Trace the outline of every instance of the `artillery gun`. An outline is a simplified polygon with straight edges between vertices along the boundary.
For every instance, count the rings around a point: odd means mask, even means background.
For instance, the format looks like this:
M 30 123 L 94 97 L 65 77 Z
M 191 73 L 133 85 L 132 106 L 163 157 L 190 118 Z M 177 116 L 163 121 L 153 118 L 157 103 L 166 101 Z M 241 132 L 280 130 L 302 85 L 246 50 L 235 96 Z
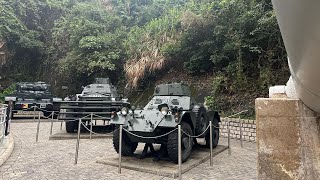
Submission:
M 79 121 L 77 120 L 81 119 L 83 123 L 87 126 L 91 125 L 96 126 L 102 126 L 107 127 L 111 118 L 111 111 L 117 111 L 123 104 L 127 104 L 127 100 L 120 97 L 117 93 L 116 87 L 111 84 L 108 78 L 96 78 L 95 83 L 85 86 L 81 94 L 77 94 L 75 100 L 63 101 L 61 104 L 61 106 L 58 120 L 66 120 L 66 131 L 69 133 L 74 133 L 78 126 Z
M 135 107 L 130 107 L 130 104 L 124 104 L 120 111 L 112 114 L 111 124 L 118 125 L 122 125 L 125 130 L 122 136 L 122 155 L 127 156 L 133 155 L 139 142 L 161 144 L 161 149 L 165 149 L 170 159 L 177 164 L 178 160 L 178 130 L 173 131 L 180 125 L 183 132 L 181 137 L 182 147 L 182 162 L 186 161 L 190 155 L 194 144 L 197 142 L 195 137 L 190 138 L 188 135 L 195 136 L 199 136 L 199 138 L 204 138 L 206 143 L 205 146 L 210 147 L 210 135 L 209 130 L 206 131 L 210 120 L 214 126 L 212 136 L 213 147 L 217 146 L 219 139 L 219 126 L 220 118 L 218 112 L 214 111 L 207 111 L 203 105 L 198 105 L 192 100 L 190 90 L 188 86 L 182 83 L 170 83 L 156 86 L 153 97 L 149 103 L 142 109 L 135 109 Z M 119 152 L 119 130 L 114 131 L 113 142 L 114 148 L 118 154 Z M 147 138 L 150 137 L 155 137 L 160 136 L 159 138 Z M 167 133 L 169 134 L 165 136 L 161 136 Z M 146 138 L 141 138 L 142 136 Z
M 37 110 L 41 110 L 46 117 L 50 115 L 53 111 L 59 111 L 60 101 L 61 103 L 62 99 L 56 97 L 51 93 L 50 86 L 44 82 L 36 82 L 32 83 L 28 82 L 20 82 L 16 84 L 16 89 L 13 94 L 11 94 L 5 97 L 5 102 L 7 105 L 11 101 L 12 101 L 11 105 L 13 110 L 11 119 L 12 118 L 14 114 L 14 112 L 21 110 L 28 111 L 33 111 L 32 107 L 37 107 Z

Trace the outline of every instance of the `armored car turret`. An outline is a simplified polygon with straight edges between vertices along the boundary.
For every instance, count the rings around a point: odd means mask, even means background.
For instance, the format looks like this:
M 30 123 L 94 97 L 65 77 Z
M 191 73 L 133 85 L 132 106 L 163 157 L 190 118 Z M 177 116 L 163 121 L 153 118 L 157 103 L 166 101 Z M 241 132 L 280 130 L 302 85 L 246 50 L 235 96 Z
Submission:
M 178 131 L 173 131 L 180 124 L 183 131 L 182 140 L 182 161 L 185 162 L 190 155 L 195 139 L 188 137 L 198 135 L 206 140 L 206 146 L 209 146 L 210 135 L 207 130 L 210 121 L 217 127 L 219 126 L 220 117 L 216 111 L 208 111 L 201 105 L 196 104 L 193 100 L 191 96 L 190 88 L 186 85 L 182 83 L 171 83 L 167 84 L 162 84 L 155 87 L 153 98 L 150 101 L 143 109 L 136 109 L 135 107 L 125 106 L 121 107 L 121 111 L 113 113 L 111 121 L 111 124 L 121 125 L 125 128 L 125 132 L 122 137 L 123 146 L 122 147 L 122 154 L 129 156 L 133 154 L 136 149 L 139 142 L 160 144 L 166 148 L 170 159 L 174 162 L 178 163 Z M 118 131 L 114 132 L 113 142 L 115 150 L 119 153 L 119 138 Z M 213 147 L 217 146 L 219 138 L 219 129 L 220 128 L 214 128 L 213 137 Z M 150 137 L 155 137 L 160 136 L 159 138 L 147 138 Z M 167 133 L 169 133 L 167 136 L 161 136 Z M 142 139 L 141 136 L 147 137 Z

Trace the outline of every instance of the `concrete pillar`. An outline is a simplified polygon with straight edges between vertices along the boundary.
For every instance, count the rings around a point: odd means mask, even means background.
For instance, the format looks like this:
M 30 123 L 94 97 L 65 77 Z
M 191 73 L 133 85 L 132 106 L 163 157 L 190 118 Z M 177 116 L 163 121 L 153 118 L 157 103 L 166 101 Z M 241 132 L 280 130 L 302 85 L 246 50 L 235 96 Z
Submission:
M 307 107 L 298 99 L 278 98 L 261 98 L 256 99 L 257 139 L 258 165 L 258 179 L 279 179 L 283 180 L 288 179 L 320 179 L 320 123 L 319 119 L 315 113 Z

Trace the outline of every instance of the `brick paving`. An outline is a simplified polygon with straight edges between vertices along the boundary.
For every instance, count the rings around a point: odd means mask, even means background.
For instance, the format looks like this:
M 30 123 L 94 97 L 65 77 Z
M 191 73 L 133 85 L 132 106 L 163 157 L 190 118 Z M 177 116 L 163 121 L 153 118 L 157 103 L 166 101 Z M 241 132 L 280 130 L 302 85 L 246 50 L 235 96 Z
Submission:
M 15 148 L 11 156 L 0 168 L 0 178 L 4 180 L 24 179 L 29 180 L 59 179 L 63 180 L 76 179 L 134 179 L 139 180 L 148 179 L 171 179 L 164 177 L 155 175 L 126 169 L 122 169 L 122 175 L 118 174 L 118 168 L 97 163 L 96 162 L 97 159 L 102 156 L 115 155 L 112 144 L 112 139 L 95 139 L 91 140 L 83 139 L 80 143 L 80 147 L 78 164 L 74 165 L 75 144 L 76 140 L 49 140 L 50 123 L 46 122 L 41 123 L 40 130 L 40 134 L 38 144 L 35 141 L 37 123 L 28 122 L 26 123 L 11 123 L 11 131 L 15 140 Z M 244 142 L 244 148 L 240 148 L 240 142 L 232 139 L 232 155 L 228 156 L 228 151 L 225 151 L 214 157 L 214 163 L 212 167 L 209 166 L 209 161 L 201 164 L 183 175 L 183 179 L 256 179 L 256 158 L 255 143 L 251 142 Z M 60 123 L 54 123 L 54 133 L 60 132 Z M 221 144 L 226 144 L 226 139 L 221 139 Z

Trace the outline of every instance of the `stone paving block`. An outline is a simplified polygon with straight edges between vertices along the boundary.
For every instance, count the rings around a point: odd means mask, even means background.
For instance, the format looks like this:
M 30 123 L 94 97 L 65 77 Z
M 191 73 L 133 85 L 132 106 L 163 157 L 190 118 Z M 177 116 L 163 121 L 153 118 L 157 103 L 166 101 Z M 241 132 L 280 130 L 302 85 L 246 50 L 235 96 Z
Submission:
M 141 172 L 145 172 L 163 176 L 175 178 L 178 177 L 178 165 L 170 161 L 162 160 L 154 163 L 152 156 L 144 159 L 139 159 L 136 157 L 127 157 L 123 156 L 122 159 L 122 168 L 129 169 Z M 182 173 L 184 173 L 204 162 L 210 158 L 209 154 L 210 150 L 207 148 L 194 148 L 189 158 L 186 162 L 182 164 Z M 97 160 L 97 162 L 103 164 L 118 167 L 118 154 L 113 156 L 109 156 L 103 157 Z M 215 156 L 227 149 L 227 146 L 220 146 L 220 145 L 213 149 L 213 156 Z M 141 154 L 142 149 L 138 150 L 138 154 Z M 157 150 L 161 147 L 157 147 L 156 150 Z
M 15 179 L 24 180 L 35 179 L 40 180 L 47 179 L 52 180 L 69 179 L 92 179 L 96 180 L 115 179 L 127 179 L 148 180 L 152 179 L 159 180 L 169 180 L 170 178 L 147 173 L 124 169 L 122 174 L 118 174 L 116 167 L 96 163 L 97 160 L 102 157 L 118 155 L 113 148 L 112 139 L 81 139 L 80 144 L 78 164 L 74 166 L 76 140 L 74 139 L 49 141 L 50 129 L 50 122 L 45 122 L 41 123 L 40 128 L 39 140 L 36 144 L 35 139 L 37 123 L 31 122 L 25 122 L 23 123 L 15 123 L 11 124 L 11 132 L 15 140 L 15 146 L 11 155 L 7 161 L 0 167 L 0 179 L 7 180 Z M 244 148 L 241 148 L 238 140 L 231 140 L 232 154 L 230 157 L 227 150 L 214 157 L 213 167 L 209 167 L 209 160 L 203 163 L 183 174 L 183 179 L 256 179 L 256 155 L 256 144 L 244 141 Z M 60 132 L 60 123 L 54 123 L 53 134 Z M 227 138 L 220 137 L 220 145 L 227 145 Z M 24 176 L 14 176 L 19 173 Z M 139 144 L 141 147 L 143 144 Z

